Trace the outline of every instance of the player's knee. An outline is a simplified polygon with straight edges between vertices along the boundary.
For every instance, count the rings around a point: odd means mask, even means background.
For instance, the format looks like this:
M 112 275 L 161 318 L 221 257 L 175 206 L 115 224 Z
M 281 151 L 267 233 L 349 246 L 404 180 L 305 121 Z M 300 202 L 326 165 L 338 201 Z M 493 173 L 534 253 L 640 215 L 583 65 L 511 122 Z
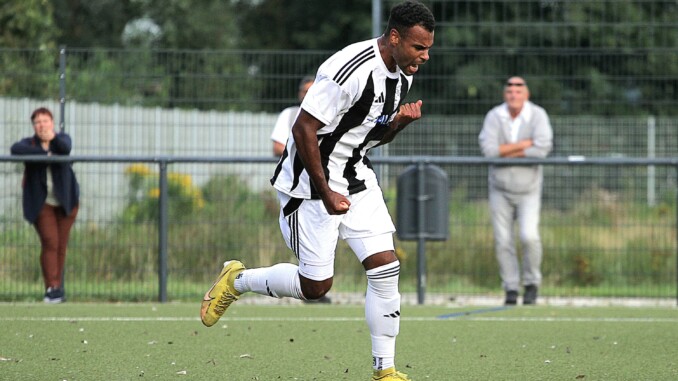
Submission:
M 314 300 L 319 299 L 326 295 L 331 288 L 333 283 L 333 278 L 329 278 L 321 281 L 316 281 L 301 277 L 300 280 L 301 289 L 305 299 L 310 300 Z
M 365 270 L 369 270 L 373 269 L 399 261 L 393 250 L 389 250 L 374 254 L 373 254 L 366 258 L 362 263 Z

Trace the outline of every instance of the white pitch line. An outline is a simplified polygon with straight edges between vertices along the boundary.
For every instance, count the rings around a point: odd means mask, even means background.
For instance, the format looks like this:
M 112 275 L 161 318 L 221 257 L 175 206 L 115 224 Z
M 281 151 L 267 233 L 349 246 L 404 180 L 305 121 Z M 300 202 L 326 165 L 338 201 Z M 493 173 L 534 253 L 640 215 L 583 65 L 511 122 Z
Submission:
M 678 318 L 628 318 L 564 317 L 470 317 L 448 318 L 443 319 L 436 317 L 401 317 L 401 321 L 422 322 L 448 322 L 458 320 L 470 321 L 507 322 L 605 322 L 630 323 L 678 323 Z M 0 321 L 30 321 L 53 322 L 177 322 L 188 322 L 199 321 L 200 318 L 186 317 L 73 317 L 0 317 Z M 365 317 L 231 317 L 221 319 L 221 322 L 363 322 Z
M 634 323 L 678 323 L 678 318 L 610 318 L 602 317 L 598 318 L 594 317 L 583 317 L 579 318 L 569 317 L 476 317 L 464 320 L 485 321 L 527 322 L 611 322 Z

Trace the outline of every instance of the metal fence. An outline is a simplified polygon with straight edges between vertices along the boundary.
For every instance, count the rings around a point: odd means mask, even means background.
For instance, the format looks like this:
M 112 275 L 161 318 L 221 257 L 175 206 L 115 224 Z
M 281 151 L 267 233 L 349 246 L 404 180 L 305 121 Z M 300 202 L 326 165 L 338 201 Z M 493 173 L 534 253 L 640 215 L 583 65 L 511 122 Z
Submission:
M 301 77 L 315 72 L 320 63 L 332 53 L 323 51 L 226 51 L 205 52 L 177 51 L 128 51 L 104 49 L 83 49 L 67 47 L 59 51 L 16 50 L 0 49 L 0 62 L 28 62 L 14 70 L 7 66 L 0 68 L 0 72 L 5 78 L 0 85 L 0 91 L 7 96 L 59 100 L 58 61 L 65 60 L 62 78 L 67 101 L 90 102 L 128 106 L 215 110 L 223 110 L 276 112 L 296 102 L 296 88 Z M 483 48 L 446 49 L 432 52 L 432 58 L 415 77 L 410 99 L 421 98 L 429 115 L 481 115 L 501 101 L 502 85 L 509 75 L 522 75 L 528 80 L 533 100 L 554 115 L 676 115 L 678 72 L 678 48 L 639 48 L 626 51 L 607 49 L 592 52 L 564 49 L 522 48 L 518 50 Z M 34 72 L 37 62 L 55 62 L 44 72 Z M 637 73 L 623 69 L 630 67 L 645 67 L 647 72 Z M 616 72 L 604 73 L 607 68 Z
M 272 170 L 274 161 L 267 157 L 97 157 L 52 158 L 48 160 L 73 160 L 78 174 L 97 163 L 112 167 L 123 162 L 129 185 L 126 193 L 106 192 L 82 195 L 81 210 L 94 209 L 122 201 L 124 207 L 115 213 L 94 219 L 86 213 L 79 217 L 73 231 L 68 255 L 65 285 L 71 300 L 175 300 L 198 299 L 225 259 L 239 258 L 252 268 L 295 259 L 285 246 L 277 226 L 278 207 L 272 190 L 252 191 L 241 175 L 230 173 L 223 167 L 235 165 L 256 172 L 262 167 Z M 589 188 L 577 189 L 570 175 L 580 169 L 581 176 L 599 169 L 616 175 L 621 171 L 643 178 L 649 165 L 675 172 L 678 168 L 678 159 L 584 159 L 577 157 L 518 162 L 527 163 L 544 162 L 552 174 L 546 176 L 544 193 L 547 199 L 567 199 L 571 202 L 545 203 L 542 218 L 542 238 L 545 253 L 543 295 L 553 301 L 585 297 L 606 297 L 618 300 L 637 298 L 655 303 L 665 303 L 678 299 L 678 255 L 675 190 L 672 196 L 651 207 L 637 196 L 646 189 L 623 179 L 605 189 L 592 182 Z M 387 168 L 388 182 L 394 185 L 403 169 L 419 162 L 434 164 L 457 174 L 450 179 L 450 238 L 445 242 L 425 242 L 427 268 L 418 268 L 419 242 L 396 240 L 397 252 L 402 262 L 401 291 L 412 299 L 419 290 L 420 270 L 425 273 L 426 296 L 438 301 L 462 300 L 471 297 L 500 297 L 501 293 L 493 251 L 492 235 L 486 201 L 476 196 L 487 186 L 468 186 L 485 181 L 475 179 L 493 160 L 474 157 L 393 157 L 374 159 L 379 168 Z M 39 243 L 33 228 L 21 219 L 19 190 L 21 160 L 46 160 L 38 158 L 0 156 L 2 170 L 17 186 L 3 191 L 2 198 L 14 201 L 0 221 L 2 232 L 0 255 L 0 300 L 34 300 L 42 294 L 38 260 Z M 363 270 L 347 246 L 340 244 L 337 252 L 334 294 L 362 295 L 365 286 Z M 397 190 L 394 186 L 384 186 L 385 194 L 391 213 L 397 218 L 395 201 Z M 210 173 L 197 187 L 194 181 L 205 173 Z M 186 170 L 176 173 L 173 168 L 180 165 Z
M 72 300 L 151 300 L 164 296 L 171 300 L 198 297 L 221 261 L 231 257 L 243 258 L 250 267 L 294 259 L 279 238 L 276 201 L 272 190 L 266 183 L 274 165 L 268 137 L 275 113 L 227 112 L 133 107 L 69 102 L 63 111 L 74 143 L 73 155 L 88 155 L 96 159 L 74 164 L 82 187 L 83 199 L 70 247 L 67 280 Z M 639 297 L 666 300 L 675 296 L 675 246 L 676 171 L 670 166 L 678 141 L 676 120 L 666 117 L 551 116 L 555 137 L 554 160 L 580 160 L 566 165 L 545 166 L 543 234 L 545 250 L 546 295 L 553 297 Z M 479 116 L 427 116 L 406 130 L 373 161 L 386 163 L 377 167 L 393 213 L 398 175 L 406 168 L 402 161 L 424 156 L 440 164 L 450 178 L 450 241 L 426 243 L 429 268 L 427 293 L 457 298 L 494 295 L 499 292 L 487 207 L 486 163 L 479 156 L 477 137 L 483 118 Z M 0 300 L 30 300 L 40 293 L 37 236 L 20 215 L 21 159 L 4 157 L 0 170 L 3 242 L 0 257 L 3 284 Z M 57 110 L 60 103 L 28 99 L 1 98 L 0 122 L 5 132 L 0 138 L 3 147 L 31 133 L 27 117 L 34 108 L 43 104 Z M 160 162 L 166 162 L 168 174 L 167 264 L 166 291 L 162 293 L 159 269 L 160 231 L 158 227 Z M 362 271 L 346 248 L 339 246 L 335 292 L 360 293 Z M 416 293 L 416 244 L 411 242 L 397 242 L 403 262 L 403 292 Z M 578 165 L 582 158 L 617 160 L 615 165 Z M 646 165 L 623 165 L 624 160 L 649 160 Z M 256 160 L 235 160 L 234 157 L 260 157 Z M 190 154 L 194 161 L 177 159 Z M 130 155 L 147 159 L 134 161 Z
M 0 145 L 6 154 L 11 143 L 31 133 L 28 117 L 35 107 L 48 105 L 74 141 L 74 155 L 117 157 L 113 160 L 78 161 L 75 166 L 83 188 L 83 202 L 73 235 L 68 264 L 69 295 L 77 299 L 154 299 L 158 297 L 158 160 L 128 161 L 124 157 L 202 157 L 197 162 L 168 162 L 168 299 L 198 296 L 224 257 L 241 257 L 254 266 L 291 259 L 278 235 L 274 195 L 266 183 L 271 167 L 269 134 L 279 110 L 296 102 L 297 81 L 314 71 L 333 51 L 232 50 L 206 51 L 61 47 L 57 49 L 0 49 Z M 555 133 L 553 161 L 595 157 L 608 160 L 662 160 L 675 157 L 678 144 L 678 7 L 674 0 L 461 0 L 429 0 L 437 21 L 436 40 L 431 59 L 416 76 L 410 97 L 423 99 L 425 116 L 375 156 L 390 207 L 394 207 L 397 177 L 406 165 L 387 161 L 419 156 L 436 156 L 450 179 L 450 241 L 428 243 L 430 293 L 450 295 L 485 295 L 498 291 L 486 205 L 486 164 L 480 164 L 477 136 L 485 113 L 501 101 L 502 84 L 508 75 L 523 75 L 530 85 L 531 99 L 548 110 Z M 545 259 L 546 293 L 555 296 L 673 297 L 675 272 L 675 222 L 677 175 L 671 164 L 635 165 L 629 164 L 550 164 L 545 166 L 543 233 L 547 255 Z M 1 299 L 28 300 L 41 293 L 37 260 L 38 243 L 32 228 L 22 221 L 19 209 L 21 164 L 5 158 L 0 163 L 0 197 L 2 240 L 0 251 Z M 337 289 L 353 291 L 361 286 L 362 272 L 344 246 L 339 247 Z M 403 262 L 405 292 L 414 291 L 413 243 L 397 242 Z M 382 30 L 392 0 L 373 2 L 379 6 L 376 31 Z M 229 162 L 234 157 L 257 157 L 261 160 Z
M 271 153 L 270 133 L 276 118 L 276 113 L 227 112 L 152 108 L 68 102 L 63 114 L 68 122 L 67 130 L 74 140 L 73 155 L 154 155 L 177 156 L 267 156 Z M 678 120 L 668 117 L 551 116 L 554 132 L 554 157 L 576 156 L 622 158 L 674 158 L 678 142 Z M 426 116 L 401 133 L 395 141 L 379 150 L 381 157 L 406 156 L 479 156 L 478 137 L 483 118 L 479 116 Z M 671 199 L 676 182 L 675 172 L 662 167 L 650 168 L 639 178 L 634 171 L 621 168 L 598 167 L 594 168 L 574 168 L 564 174 L 554 174 L 555 168 L 546 168 L 546 175 L 554 177 L 553 187 L 557 189 L 562 181 L 579 190 L 594 186 L 604 189 L 615 189 L 623 183 L 631 183 L 636 191 L 636 200 L 654 205 L 665 199 Z M 0 145 L 7 152 L 13 142 L 33 132 L 27 117 L 34 108 L 44 105 L 56 110 L 60 103 L 26 99 L 0 98 L 0 124 L 4 132 L 0 137 Z M 98 194 L 100 189 L 125 194 L 127 185 L 123 164 L 103 165 L 92 162 L 80 175 L 84 194 Z M 451 167 L 448 172 L 451 178 L 462 178 L 473 191 L 468 195 L 472 199 L 486 198 L 483 168 Z M 224 165 L 223 170 L 241 176 L 254 191 L 269 189 L 270 171 L 263 167 L 252 169 L 241 166 Z M 174 170 L 192 173 L 194 182 L 199 186 L 216 170 L 211 167 L 188 168 L 179 163 Z M 125 206 L 122 201 L 108 201 L 104 207 L 82 209 L 93 218 L 109 215 Z M 547 192 L 545 202 L 567 206 L 574 201 L 570 196 Z M 1 188 L 14 189 L 9 177 L 1 177 Z M 390 176 L 381 169 L 387 187 Z M 0 203 L 3 209 L 13 200 Z

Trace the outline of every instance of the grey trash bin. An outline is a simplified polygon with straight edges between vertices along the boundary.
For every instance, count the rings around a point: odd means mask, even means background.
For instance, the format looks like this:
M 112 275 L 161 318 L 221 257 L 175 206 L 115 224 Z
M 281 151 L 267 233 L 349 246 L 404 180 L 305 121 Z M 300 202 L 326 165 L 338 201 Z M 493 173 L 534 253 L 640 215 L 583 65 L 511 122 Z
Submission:
M 423 201 L 424 211 L 423 233 L 426 240 L 447 240 L 449 236 L 449 188 L 447 174 L 438 166 L 428 164 L 423 166 L 423 176 L 424 181 L 423 194 L 419 195 L 420 166 L 414 165 L 407 167 L 398 178 L 397 187 L 397 216 L 396 223 L 398 239 L 403 240 L 416 240 L 420 238 L 419 231 L 419 214 L 420 196 Z

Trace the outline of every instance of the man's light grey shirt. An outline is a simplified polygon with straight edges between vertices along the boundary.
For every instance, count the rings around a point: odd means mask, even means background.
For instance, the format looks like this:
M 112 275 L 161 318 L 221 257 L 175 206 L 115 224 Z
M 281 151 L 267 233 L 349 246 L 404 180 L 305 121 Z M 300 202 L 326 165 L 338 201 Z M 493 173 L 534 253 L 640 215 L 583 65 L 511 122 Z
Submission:
M 522 120 L 517 137 L 517 141 L 532 139 L 533 145 L 525 150 L 525 157 L 545 158 L 552 149 L 553 132 L 548 115 L 543 108 L 527 100 L 519 116 Z M 501 190 L 517 193 L 529 192 L 541 186 L 543 175 L 541 166 L 535 165 L 533 166 L 491 166 L 489 172 L 489 179 L 490 185 Z M 481 150 L 484 156 L 490 158 L 499 157 L 499 145 L 515 142 L 511 138 L 511 117 L 505 102 L 489 111 L 485 117 L 482 129 L 479 136 L 479 142 Z

